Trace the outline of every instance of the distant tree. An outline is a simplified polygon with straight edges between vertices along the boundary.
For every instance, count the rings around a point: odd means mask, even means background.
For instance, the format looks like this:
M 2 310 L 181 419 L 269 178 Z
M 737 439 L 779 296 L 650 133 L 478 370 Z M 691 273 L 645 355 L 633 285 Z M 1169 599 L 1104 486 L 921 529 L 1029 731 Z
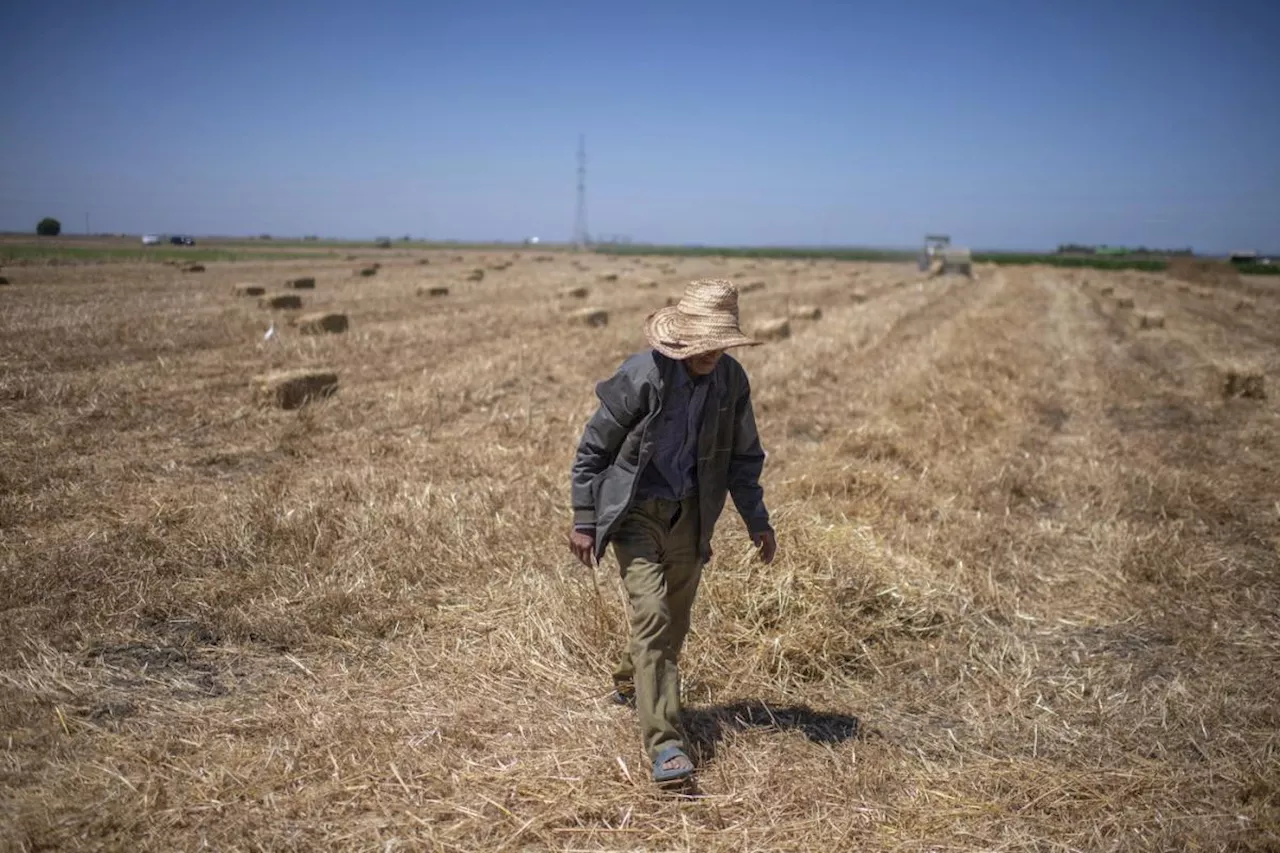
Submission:
M 376 246 L 379 248 L 390 248 L 392 244 L 390 238 L 386 237 L 379 237 L 376 241 Z
M 61 229 L 61 224 L 59 220 L 51 217 L 45 217 L 37 224 L 36 231 L 39 236 L 59 236 Z
M 259 240 L 269 241 L 272 240 L 272 236 L 266 233 L 259 235 Z

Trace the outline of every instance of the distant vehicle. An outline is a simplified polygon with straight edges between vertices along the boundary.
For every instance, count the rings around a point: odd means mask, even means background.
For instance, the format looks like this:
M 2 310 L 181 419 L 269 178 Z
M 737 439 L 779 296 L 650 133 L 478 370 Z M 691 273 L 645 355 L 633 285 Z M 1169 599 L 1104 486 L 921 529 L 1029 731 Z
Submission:
M 141 240 L 143 245 L 157 245 L 161 242 L 161 238 L 157 235 L 144 235 Z
M 175 245 L 190 246 L 195 245 L 195 241 L 192 237 L 184 235 L 175 235 L 170 237 L 170 243 Z

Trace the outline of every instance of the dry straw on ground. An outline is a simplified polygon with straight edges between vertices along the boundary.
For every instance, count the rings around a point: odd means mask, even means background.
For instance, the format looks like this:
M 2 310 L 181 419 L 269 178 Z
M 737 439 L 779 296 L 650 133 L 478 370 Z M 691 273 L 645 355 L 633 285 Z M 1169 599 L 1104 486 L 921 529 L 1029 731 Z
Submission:
M 262 259 L 210 265 L 211 288 L 195 288 L 161 264 L 27 267 L 0 314 L 0 850 L 598 851 L 1275 850 L 1279 844 L 1280 528 L 1274 477 L 1280 450 L 1280 400 L 1223 400 L 1222 363 L 1276 371 L 1280 302 L 1259 292 L 1255 312 L 1094 271 L 1169 318 L 1169 334 L 1141 334 L 1064 270 L 1030 267 L 919 282 L 911 264 L 846 264 L 872 299 L 846 300 L 847 274 L 822 282 L 808 265 L 755 260 L 771 288 L 743 303 L 744 328 L 802 303 L 824 306 L 823 320 L 787 342 L 740 350 L 767 456 L 763 480 L 781 546 L 773 566 L 756 563 L 731 501 L 717 531 L 683 660 L 687 728 L 699 768 L 697 797 L 663 796 L 650 785 L 633 712 L 606 701 L 625 620 L 612 556 L 592 575 L 567 554 L 569 466 L 598 382 L 643 343 L 643 320 L 663 295 L 621 287 L 601 295 L 607 327 L 568 329 L 556 290 L 595 278 L 574 271 L 569 253 L 527 268 L 516 287 L 497 275 L 425 307 L 402 268 L 365 280 L 324 249 L 305 261 Z M 320 275 L 335 306 L 359 304 L 359 335 L 261 339 L 268 319 L 227 300 L 233 282 Z M 248 400 L 247 377 L 316 365 L 341 375 L 341 391 L 323 403 L 287 411 Z M 661 259 L 684 281 L 717 276 L 708 258 Z M 480 262 L 476 252 L 429 253 L 456 278 Z
M 296 369 L 275 372 L 254 378 L 255 396 L 260 400 L 287 410 L 299 408 L 309 403 L 331 397 L 338 390 L 338 374 L 332 370 Z
M 261 307 L 273 310 L 292 310 L 301 309 L 303 305 L 302 297 L 295 294 L 288 293 L 267 294 L 260 298 L 259 303 Z

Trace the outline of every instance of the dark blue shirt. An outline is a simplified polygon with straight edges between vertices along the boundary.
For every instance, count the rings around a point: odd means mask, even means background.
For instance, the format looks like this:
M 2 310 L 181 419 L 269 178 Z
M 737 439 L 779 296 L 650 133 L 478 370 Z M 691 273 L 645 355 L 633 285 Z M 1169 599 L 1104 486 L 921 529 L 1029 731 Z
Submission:
M 703 412 L 712 377 L 693 377 L 682 363 L 674 373 L 674 380 L 669 388 L 661 410 L 651 425 L 654 430 L 654 450 L 652 458 L 639 476 L 636 495 L 638 499 L 682 500 L 696 491 L 697 447 Z

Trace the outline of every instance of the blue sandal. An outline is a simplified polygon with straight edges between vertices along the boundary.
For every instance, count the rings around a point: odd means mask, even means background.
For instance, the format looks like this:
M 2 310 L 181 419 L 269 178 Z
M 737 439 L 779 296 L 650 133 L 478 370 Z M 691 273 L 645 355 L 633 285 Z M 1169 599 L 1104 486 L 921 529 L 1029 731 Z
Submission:
M 660 784 L 682 781 L 693 775 L 694 771 L 693 763 L 686 753 L 680 747 L 672 745 L 662 750 L 655 758 L 653 764 L 653 781 Z M 668 769 L 662 765 L 675 758 L 683 758 L 687 763 L 687 767 Z

